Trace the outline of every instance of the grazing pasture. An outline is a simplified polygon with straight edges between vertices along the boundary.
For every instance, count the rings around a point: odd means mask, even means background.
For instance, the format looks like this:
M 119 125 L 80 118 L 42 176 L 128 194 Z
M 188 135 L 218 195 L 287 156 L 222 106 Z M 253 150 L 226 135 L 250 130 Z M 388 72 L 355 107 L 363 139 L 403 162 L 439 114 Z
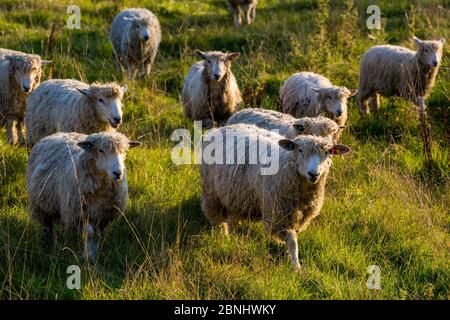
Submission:
M 81 10 L 81 29 L 67 29 L 67 0 L 1 0 L 0 5 L 0 47 L 38 54 L 44 59 L 54 61 L 43 69 L 42 79 L 73 78 L 87 83 L 115 81 L 128 87 L 123 100 L 124 119 L 118 131 L 144 144 L 129 153 L 126 162 L 130 198 L 125 214 L 107 228 L 101 240 L 98 260 L 94 267 L 82 260 L 83 242 L 78 235 L 70 235 L 61 227 L 56 228 L 57 245 L 49 255 L 40 244 L 41 232 L 37 223 L 30 222 L 25 176 L 28 153 L 23 146 L 8 145 L 4 126 L 0 127 L 0 299 L 449 299 L 450 271 L 450 56 L 447 42 L 435 86 L 428 100 L 432 161 L 425 161 L 417 110 L 409 103 L 397 98 L 381 98 L 381 111 L 366 118 L 361 117 L 355 98 L 349 98 L 347 127 L 342 133 L 340 142 L 353 148 L 351 154 L 334 159 L 327 185 L 324 206 L 319 217 L 298 238 L 300 262 L 304 272 L 296 272 L 283 245 L 269 238 L 261 223 L 243 223 L 227 238 L 212 230 L 200 207 L 201 187 L 198 164 L 175 166 L 170 157 L 175 143 L 170 138 L 173 131 L 179 128 L 193 129 L 193 123 L 184 117 L 180 97 L 184 78 L 192 64 L 198 60 L 194 50 L 240 52 L 240 57 L 233 62 L 233 71 L 242 94 L 243 106 L 277 109 L 278 91 L 284 80 L 295 72 L 310 71 L 324 75 L 337 85 L 357 90 L 360 56 L 370 47 L 380 44 L 394 44 L 413 48 L 413 36 L 423 39 L 450 39 L 450 4 L 447 0 L 377 1 L 382 13 L 381 30 L 368 30 L 366 9 L 374 1 L 360 0 L 259 0 L 255 22 L 237 29 L 224 0 L 164 0 L 76 1 Z M 114 66 L 113 50 L 108 38 L 108 31 L 115 16 L 122 10 L 130 7 L 146 7 L 159 18 L 163 38 L 149 77 L 127 81 Z M 66 287 L 67 267 L 77 264 L 81 269 L 81 290 L 71 290 Z M 381 269 L 381 290 L 367 289 L 368 269 L 373 264 Z

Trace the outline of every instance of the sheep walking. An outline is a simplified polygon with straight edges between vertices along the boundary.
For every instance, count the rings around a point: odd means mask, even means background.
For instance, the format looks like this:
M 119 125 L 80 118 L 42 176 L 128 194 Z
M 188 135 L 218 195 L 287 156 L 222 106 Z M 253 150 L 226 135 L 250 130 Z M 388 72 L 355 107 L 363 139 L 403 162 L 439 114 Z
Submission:
M 334 120 L 339 126 L 344 126 L 347 119 L 347 102 L 348 98 L 355 95 L 357 91 L 351 91 L 345 87 L 334 86 L 326 77 L 310 72 L 301 72 L 293 75 L 285 81 L 280 90 L 280 99 L 282 111 L 292 115 L 297 118 L 304 117 L 314 117 L 319 115 L 323 115 Z
M 217 226 L 227 234 L 229 225 L 233 226 L 241 220 L 262 220 L 268 232 L 277 239 L 286 242 L 293 265 L 300 269 L 298 254 L 297 234 L 306 228 L 320 212 L 324 198 L 326 181 L 332 161 L 330 156 L 348 153 L 351 149 L 346 146 L 332 143 L 330 139 L 311 135 L 300 135 L 291 140 L 273 132 L 259 128 L 253 125 L 237 124 L 211 130 L 204 136 L 202 145 L 203 161 L 200 167 L 202 190 L 201 206 L 204 214 L 213 226 Z M 273 161 L 278 162 L 278 171 L 273 174 L 262 175 L 262 168 L 269 163 L 263 160 L 263 156 L 251 164 L 250 159 L 255 155 L 251 153 L 252 148 L 255 153 L 256 147 L 270 150 L 269 155 Z M 233 161 L 211 161 L 208 156 L 214 150 L 215 155 L 223 153 L 223 159 L 229 159 Z M 245 161 L 238 161 L 242 157 Z
M 432 91 L 437 73 L 441 62 L 444 43 L 446 43 L 444 37 L 437 41 L 423 41 L 415 37 L 413 38 L 417 47 L 417 51 L 413 51 L 409 49 L 397 46 L 387 45 L 376 46 L 371 48 L 365 52 L 361 59 L 359 85 L 357 99 L 362 115 L 370 114 L 369 101 L 371 110 L 376 112 L 379 108 L 379 101 L 380 95 L 387 97 L 398 96 L 408 100 L 418 107 L 424 110 L 426 109 L 425 100 Z
M 112 44 L 117 67 L 128 73 L 128 76 L 131 80 L 137 76 L 144 77 L 149 74 L 155 59 L 161 39 L 161 31 L 160 24 L 156 16 L 149 10 L 142 8 L 133 8 L 124 10 L 115 17 L 109 32 L 109 38 Z
M 192 120 L 205 120 L 204 127 L 210 127 L 218 123 L 219 125 L 225 122 L 239 107 L 242 101 L 241 94 L 235 78 L 231 70 L 231 62 L 241 55 L 237 52 L 233 53 L 225 53 L 218 51 L 203 52 L 196 50 L 196 54 L 203 60 L 192 65 L 184 82 L 182 93 L 182 100 L 185 116 Z
M 76 132 L 88 134 L 104 131 L 114 131 L 121 123 L 123 118 L 122 103 L 123 95 L 127 88 L 124 84 L 122 87 L 115 83 L 102 84 L 98 83 L 94 83 L 90 85 L 76 80 L 68 79 L 61 80 L 56 79 L 43 82 L 32 94 L 27 101 L 25 119 L 25 123 L 27 128 L 26 135 L 29 148 L 31 148 L 41 139 L 58 131 L 67 132 Z
M 247 24 L 249 25 L 253 22 L 256 16 L 256 8 L 259 0 L 226 0 L 226 2 L 232 14 L 233 14 L 235 27 L 239 28 L 242 24 L 242 16 L 246 16 Z
M 42 60 L 40 56 L 7 49 L 0 48 L 0 121 L 4 122 L 6 119 L 7 135 L 8 144 L 14 145 L 18 144 L 19 140 L 23 135 L 23 124 L 24 120 L 25 104 L 27 96 L 40 84 L 42 72 L 42 66 L 52 62 L 50 61 Z
M 98 251 L 100 235 L 110 222 L 119 215 L 123 214 L 126 206 L 128 191 L 126 176 L 126 170 L 124 162 L 128 149 L 138 146 L 139 142 L 129 141 L 127 137 L 119 133 L 97 133 L 90 135 L 59 132 L 41 140 L 32 150 L 29 157 L 26 175 L 30 213 L 30 218 L 40 223 L 44 231 L 43 238 L 47 247 L 51 247 L 53 242 L 53 227 L 54 223 L 60 223 L 69 229 L 83 232 L 87 239 L 86 244 L 86 251 L 88 258 L 95 260 Z
M 340 126 L 330 119 L 322 116 L 314 117 L 306 117 L 298 119 L 288 114 L 260 108 L 247 108 L 236 113 L 227 120 L 227 125 L 238 124 L 253 124 L 260 128 L 268 130 L 278 130 L 280 135 L 290 139 L 295 138 L 298 134 L 309 135 L 314 135 L 334 138 L 344 127 Z

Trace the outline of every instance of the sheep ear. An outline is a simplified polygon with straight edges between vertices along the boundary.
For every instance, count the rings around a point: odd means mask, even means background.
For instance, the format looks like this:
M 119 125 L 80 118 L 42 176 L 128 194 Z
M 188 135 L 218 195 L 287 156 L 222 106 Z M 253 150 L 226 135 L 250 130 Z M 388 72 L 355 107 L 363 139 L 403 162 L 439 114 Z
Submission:
M 445 44 L 446 41 L 445 38 L 440 38 L 440 40 L 439 40 L 441 44 Z
M 199 50 L 195 50 L 196 55 L 200 58 L 202 59 L 206 59 L 205 53 Z
M 54 62 L 53 61 L 45 60 L 41 60 L 41 64 L 44 65 L 50 64 Z
M 132 21 L 133 19 L 128 17 L 124 17 L 123 20 L 128 21 Z
M 278 143 L 283 149 L 290 151 L 294 150 L 295 147 L 295 143 L 292 141 L 288 139 L 281 139 L 283 140 L 279 140 Z
M 317 93 L 320 93 L 320 89 L 316 88 L 311 88 L 311 90 Z
M 350 92 L 349 98 L 350 97 L 352 97 L 357 95 L 358 91 L 357 89 L 353 89 L 349 90 Z
M 77 145 L 81 148 L 88 152 L 92 151 L 93 147 L 93 146 L 92 142 L 88 141 L 85 140 L 85 141 L 78 142 Z
M 339 129 L 344 129 L 347 127 L 343 125 L 341 125 L 340 124 Z
M 294 128 L 299 134 L 304 132 L 305 129 L 303 125 L 301 124 L 295 124 L 294 122 L 293 126 Z
M 349 153 L 351 150 L 348 146 L 340 144 L 336 144 L 332 146 L 330 150 L 329 149 L 330 154 L 335 155 L 343 155 Z
M 90 97 L 88 89 L 82 89 L 76 88 L 76 90 L 77 90 L 82 94 L 88 97 Z
M 231 61 L 236 59 L 237 58 L 241 55 L 240 52 L 231 52 L 233 53 L 228 53 L 227 55 L 227 59 Z
M 121 86 L 122 92 L 125 93 L 126 92 L 128 88 L 126 84 L 125 84 Z
M 138 141 L 129 141 L 129 148 L 134 148 L 140 146 L 142 143 Z
M 414 41 L 415 45 L 420 46 L 422 44 L 422 40 L 421 40 L 415 36 L 413 36 Z

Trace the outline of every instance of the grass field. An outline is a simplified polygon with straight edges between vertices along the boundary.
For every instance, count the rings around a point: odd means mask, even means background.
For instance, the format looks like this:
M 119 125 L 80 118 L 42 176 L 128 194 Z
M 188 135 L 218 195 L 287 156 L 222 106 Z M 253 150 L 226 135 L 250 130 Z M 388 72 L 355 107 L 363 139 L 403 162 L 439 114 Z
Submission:
M 348 128 L 341 139 L 354 150 L 343 159 L 336 157 L 327 188 L 326 200 L 321 214 L 299 238 L 300 256 L 305 273 L 295 273 L 283 247 L 267 236 L 261 223 L 244 223 L 227 239 L 212 231 L 200 208 L 199 169 L 194 165 L 174 166 L 170 156 L 174 143 L 169 139 L 174 129 L 194 127 L 183 116 L 179 97 L 185 75 L 191 63 L 196 60 L 193 49 L 239 51 L 243 55 L 232 65 L 247 107 L 261 106 L 272 109 L 277 108 L 277 93 L 282 81 L 294 72 L 308 70 L 326 75 L 336 84 L 357 88 L 359 56 L 375 44 L 389 43 L 413 47 L 412 35 L 428 39 L 450 38 L 450 4 L 449 0 L 409 1 L 260 0 L 255 23 L 238 31 L 233 28 L 232 18 L 222 0 L 75 1 L 81 7 L 81 30 L 65 29 L 67 0 L 1 0 L 0 5 L 0 46 L 40 54 L 55 64 L 46 68 L 44 78 L 74 78 L 92 82 L 96 80 L 126 82 L 129 88 L 125 98 L 125 121 L 120 131 L 145 144 L 129 152 L 127 163 L 130 199 L 126 214 L 109 227 L 101 244 L 99 259 L 95 267 L 88 267 L 82 260 L 82 243 L 79 237 L 65 236 L 64 228 L 57 229 L 58 245 L 50 256 L 41 250 L 39 226 L 28 221 L 28 207 L 24 176 L 28 151 L 6 145 L 5 128 L 0 128 L 0 299 L 450 299 L 450 258 L 450 144 L 450 61 L 447 47 L 434 90 L 428 101 L 433 141 L 433 163 L 425 164 L 417 113 L 411 105 L 399 99 L 382 99 L 381 112 L 367 119 L 361 119 L 355 100 L 350 100 Z M 107 31 L 114 16 L 123 8 L 145 6 L 159 17 L 164 37 L 150 78 L 133 82 L 124 80 L 114 67 Z M 366 7 L 377 2 L 382 12 L 382 30 L 367 30 Z M 82 271 L 82 289 L 68 290 L 66 268 L 78 264 Z M 366 288 L 367 267 L 375 264 L 381 268 L 381 291 Z M 52 25 L 56 30 L 50 38 Z

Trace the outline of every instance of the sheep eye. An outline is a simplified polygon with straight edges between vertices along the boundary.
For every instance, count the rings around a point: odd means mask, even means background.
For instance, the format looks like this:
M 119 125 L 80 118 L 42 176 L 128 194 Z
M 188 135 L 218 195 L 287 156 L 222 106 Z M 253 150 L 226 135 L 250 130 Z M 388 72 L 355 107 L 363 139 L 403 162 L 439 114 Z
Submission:
M 326 97 L 330 100 L 333 98 L 330 96 Z
M 141 27 L 138 25 L 136 25 L 136 28 L 139 29 Z
M 98 150 L 98 151 L 103 154 L 106 153 L 101 149 Z
M 301 149 L 299 149 L 299 153 L 303 153 Z
M 100 98 L 97 100 L 101 103 L 104 103 L 104 100 L 101 98 Z
M 19 66 L 16 66 L 16 70 L 19 70 Z

